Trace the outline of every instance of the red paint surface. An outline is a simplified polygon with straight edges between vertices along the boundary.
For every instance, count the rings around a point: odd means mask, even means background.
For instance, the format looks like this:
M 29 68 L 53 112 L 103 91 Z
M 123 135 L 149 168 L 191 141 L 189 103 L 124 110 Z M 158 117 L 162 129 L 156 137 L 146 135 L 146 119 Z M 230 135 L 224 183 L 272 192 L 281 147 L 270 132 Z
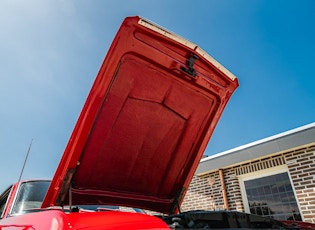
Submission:
M 107 212 L 67 213 L 57 210 L 49 210 L 27 214 L 6 218 L 0 221 L 0 230 L 22 230 L 39 229 L 44 230 L 48 229 L 55 230 L 75 230 L 88 229 L 90 230 L 103 229 L 169 229 L 167 225 L 161 220 L 155 217 L 143 214 L 118 212 L 114 211 Z
M 43 207 L 68 203 L 68 194 L 70 183 L 71 187 L 72 203 L 77 204 L 114 204 L 138 207 L 165 213 L 174 213 L 178 204 L 180 203 L 213 131 L 228 100 L 238 84 L 237 79 L 231 79 L 195 51 L 196 47 L 192 49 L 138 24 L 139 17 L 131 17 L 124 21 L 113 42 L 95 81 L 70 139 L 44 202 Z M 200 57 L 195 63 L 196 77 L 192 77 L 180 70 L 181 66 L 186 66 L 187 60 L 193 53 Z
M 69 213 L 59 210 L 50 210 L 51 206 L 72 204 L 77 205 L 91 204 L 96 205 L 118 205 L 142 208 L 170 214 L 178 211 L 178 206 L 181 202 L 216 125 L 230 97 L 239 84 L 236 78 L 231 78 L 211 60 L 197 52 L 198 46 L 189 46 L 165 36 L 139 24 L 140 17 L 131 17 L 125 19 L 114 40 L 96 78 L 67 145 L 42 206 L 43 209 L 16 216 L 6 217 L 12 204 L 16 187 L 12 191 L 4 218 L 0 222 L 0 229 L 128 229 L 169 229 L 162 220 L 152 216 L 134 213 L 114 212 L 75 212 Z M 192 76 L 183 70 L 189 68 L 187 60 L 193 55 L 197 55 L 198 59 L 193 66 L 196 76 Z

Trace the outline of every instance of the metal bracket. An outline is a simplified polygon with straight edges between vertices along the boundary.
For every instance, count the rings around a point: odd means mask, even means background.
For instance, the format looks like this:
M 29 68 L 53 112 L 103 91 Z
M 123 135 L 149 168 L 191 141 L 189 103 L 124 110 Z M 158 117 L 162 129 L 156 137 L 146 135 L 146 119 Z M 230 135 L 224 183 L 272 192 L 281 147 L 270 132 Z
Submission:
M 177 213 L 181 213 L 180 205 L 180 201 L 181 201 L 185 191 L 188 190 L 184 187 L 182 187 L 182 188 L 179 192 L 177 196 L 175 198 L 173 202 L 173 204 L 170 210 L 170 213 L 173 214 L 177 211 L 179 212 Z
M 69 194 L 69 191 L 71 191 L 71 181 L 73 176 L 75 172 L 75 169 L 68 169 L 68 170 L 62 182 L 61 187 L 56 199 L 56 203 L 57 205 L 61 205 L 63 206 L 65 200 L 67 195 L 71 196 L 71 194 Z
M 191 76 L 195 78 L 196 76 L 196 72 L 194 68 L 193 69 L 196 60 L 198 59 L 198 56 L 194 54 L 192 54 L 186 61 L 187 68 L 183 66 L 180 67 L 180 69 Z

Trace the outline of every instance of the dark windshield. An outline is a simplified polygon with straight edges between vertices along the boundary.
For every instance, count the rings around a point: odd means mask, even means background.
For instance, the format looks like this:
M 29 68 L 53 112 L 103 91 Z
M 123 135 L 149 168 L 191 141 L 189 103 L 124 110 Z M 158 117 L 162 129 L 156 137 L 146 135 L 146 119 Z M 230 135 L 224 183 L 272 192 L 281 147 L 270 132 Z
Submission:
M 26 181 L 28 182 L 23 182 L 20 184 L 18 192 L 12 209 L 11 214 L 19 214 L 24 212 L 28 210 L 36 209 L 40 208 L 47 191 L 50 184 L 50 181 Z
M 8 187 L 0 196 L 0 218 L 1 218 L 5 207 L 7 203 L 8 198 L 12 188 L 12 186 Z

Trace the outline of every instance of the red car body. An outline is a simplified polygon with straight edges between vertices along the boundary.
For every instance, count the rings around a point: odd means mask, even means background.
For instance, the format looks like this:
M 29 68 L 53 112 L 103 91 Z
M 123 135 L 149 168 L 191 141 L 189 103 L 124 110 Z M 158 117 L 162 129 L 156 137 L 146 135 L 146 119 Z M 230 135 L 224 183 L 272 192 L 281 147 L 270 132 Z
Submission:
M 289 220 L 286 220 L 282 221 L 285 225 L 292 229 L 296 229 L 305 230 L 315 230 L 315 225 L 314 223 L 310 223 L 301 221 Z
M 13 216 L 10 212 L 18 186 L 14 185 L 4 208 L 0 222 L 0 229 L 158 229 L 168 228 L 168 225 L 159 218 L 144 214 L 112 211 L 102 212 L 92 212 L 81 210 L 73 211 L 72 207 L 86 205 L 115 205 L 140 208 L 167 214 L 177 213 L 186 191 L 217 123 L 228 101 L 238 85 L 237 78 L 196 45 L 140 17 L 130 17 L 125 19 L 116 35 L 88 96 L 49 188 L 40 207 L 29 212 Z M 61 207 L 71 207 L 65 212 Z

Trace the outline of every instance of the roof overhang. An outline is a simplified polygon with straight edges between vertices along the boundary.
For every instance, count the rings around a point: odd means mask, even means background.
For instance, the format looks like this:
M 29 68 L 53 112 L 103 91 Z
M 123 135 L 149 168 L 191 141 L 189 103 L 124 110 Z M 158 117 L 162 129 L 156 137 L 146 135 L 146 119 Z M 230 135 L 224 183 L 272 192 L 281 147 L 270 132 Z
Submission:
M 274 154 L 278 154 L 286 151 L 290 151 L 299 148 L 311 145 L 315 143 L 315 122 L 307 125 L 303 126 L 269 137 L 244 145 L 216 154 L 201 159 L 200 163 L 196 171 L 196 175 L 201 175 L 222 168 L 230 167 L 239 164 L 248 162 Z

